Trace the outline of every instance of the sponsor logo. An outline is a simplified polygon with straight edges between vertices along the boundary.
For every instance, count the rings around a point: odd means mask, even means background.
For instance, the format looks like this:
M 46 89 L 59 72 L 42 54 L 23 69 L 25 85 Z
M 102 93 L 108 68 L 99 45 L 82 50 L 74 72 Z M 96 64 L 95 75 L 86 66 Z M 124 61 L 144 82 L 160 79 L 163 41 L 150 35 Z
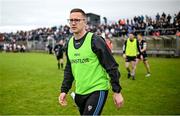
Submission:
M 88 111 L 91 111 L 92 110 L 92 106 L 90 105 L 88 105 Z
M 71 61 L 72 65 L 74 63 L 78 64 L 76 63 L 85 63 L 89 62 L 89 58 L 86 58 L 82 59 L 72 59 Z

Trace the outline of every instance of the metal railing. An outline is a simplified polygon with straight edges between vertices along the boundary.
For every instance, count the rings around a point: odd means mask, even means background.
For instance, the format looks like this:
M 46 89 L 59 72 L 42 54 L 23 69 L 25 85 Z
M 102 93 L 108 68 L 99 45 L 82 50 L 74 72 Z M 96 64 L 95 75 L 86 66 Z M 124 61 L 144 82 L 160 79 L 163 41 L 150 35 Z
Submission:
M 154 55 L 163 55 L 176 56 L 180 56 L 180 37 L 179 37 L 175 35 L 165 35 L 161 36 L 144 36 L 144 38 L 147 42 L 147 54 Z M 124 52 L 122 51 L 123 45 L 124 43 L 127 38 L 112 38 L 113 45 L 113 49 L 112 52 L 116 54 L 121 54 Z

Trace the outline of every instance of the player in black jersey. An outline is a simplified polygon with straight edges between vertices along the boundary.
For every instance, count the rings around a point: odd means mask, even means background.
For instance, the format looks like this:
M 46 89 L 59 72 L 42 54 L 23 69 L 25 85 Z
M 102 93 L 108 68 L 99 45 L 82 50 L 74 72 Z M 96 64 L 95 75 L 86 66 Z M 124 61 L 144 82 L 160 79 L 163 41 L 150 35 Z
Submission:
M 64 46 L 63 48 L 64 43 L 63 40 L 61 40 L 55 45 L 54 50 L 54 52 L 56 56 L 58 62 L 57 66 L 58 64 L 58 69 L 61 69 L 59 68 L 63 69 L 63 58 Z
M 147 43 L 143 38 L 141 34 L 138 34 L 137 36 L 139 44 L 139 49 L 140 47 L 141 53 L 143 55 L 139 56 L 141 55 L 138 55 L 136 61 L 136 66 L 138 64 L 139 60 L 142 60 L 144 64 L 147 71 L 146 77 L 149 77 L 151 75 L 150 72 L 150 67 L 148 62 L 146 50 L 147 48 Z

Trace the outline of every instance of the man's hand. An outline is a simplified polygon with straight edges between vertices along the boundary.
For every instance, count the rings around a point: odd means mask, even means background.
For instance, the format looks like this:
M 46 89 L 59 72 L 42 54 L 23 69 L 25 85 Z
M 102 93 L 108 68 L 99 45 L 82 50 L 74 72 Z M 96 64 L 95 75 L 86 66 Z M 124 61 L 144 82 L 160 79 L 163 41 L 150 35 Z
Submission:
M 113 95 L 113 99 L 116 106 L 118 108 L 122 107 L 124 101 L 123 97 L 121 93 L 114 93 Z
M 59 101 L 60 105 L 65 106 L 67 105 L 66 97 L 66 93 L 62 92 L 64 93 L 60 93 L 59 97 Z

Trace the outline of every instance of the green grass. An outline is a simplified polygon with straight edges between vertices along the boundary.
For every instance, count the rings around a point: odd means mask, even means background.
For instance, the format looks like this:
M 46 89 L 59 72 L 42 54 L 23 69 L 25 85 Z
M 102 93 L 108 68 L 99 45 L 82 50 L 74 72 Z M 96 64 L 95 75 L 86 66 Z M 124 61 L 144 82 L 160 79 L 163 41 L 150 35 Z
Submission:
M 28 115 L 64 115 L 71 114 L 80 115 L 73 101 L 69 95 L 68 98 L 68 107 L 63 107 L 58 104 L 59 89 L 62 82 L 63 76 L 63 71 L 57 69 L 56 61 L 55 56 L 41 53 L 0 53 L 0 115 L 21 115 L 19 114 Z M 142 63 L 138 64 L 136 72 L 136 80 L 134 81 L 126 78 L 127 73 L 124 66 L 124 60 L 119 56 L 115 56 L 116 60 L 120 65 L 119 69 L 121 73 L 121 84 L 123 88 L 122 93 L 124 97 L 125 101 L 124 105 L 121 109 L 117 110 L 113 104 L 112 95 L 112 91 L 110 90 L 106 104 L 102 113 L 104 115 L 124 115 L 157 114 L 180 114 L 180 59 L 154 58 L 149 58 L 151 68 L 152 76 L 149 78 L 145 78 L 145 69 Z M 74 89 L 73 87 L 71 91 Z

